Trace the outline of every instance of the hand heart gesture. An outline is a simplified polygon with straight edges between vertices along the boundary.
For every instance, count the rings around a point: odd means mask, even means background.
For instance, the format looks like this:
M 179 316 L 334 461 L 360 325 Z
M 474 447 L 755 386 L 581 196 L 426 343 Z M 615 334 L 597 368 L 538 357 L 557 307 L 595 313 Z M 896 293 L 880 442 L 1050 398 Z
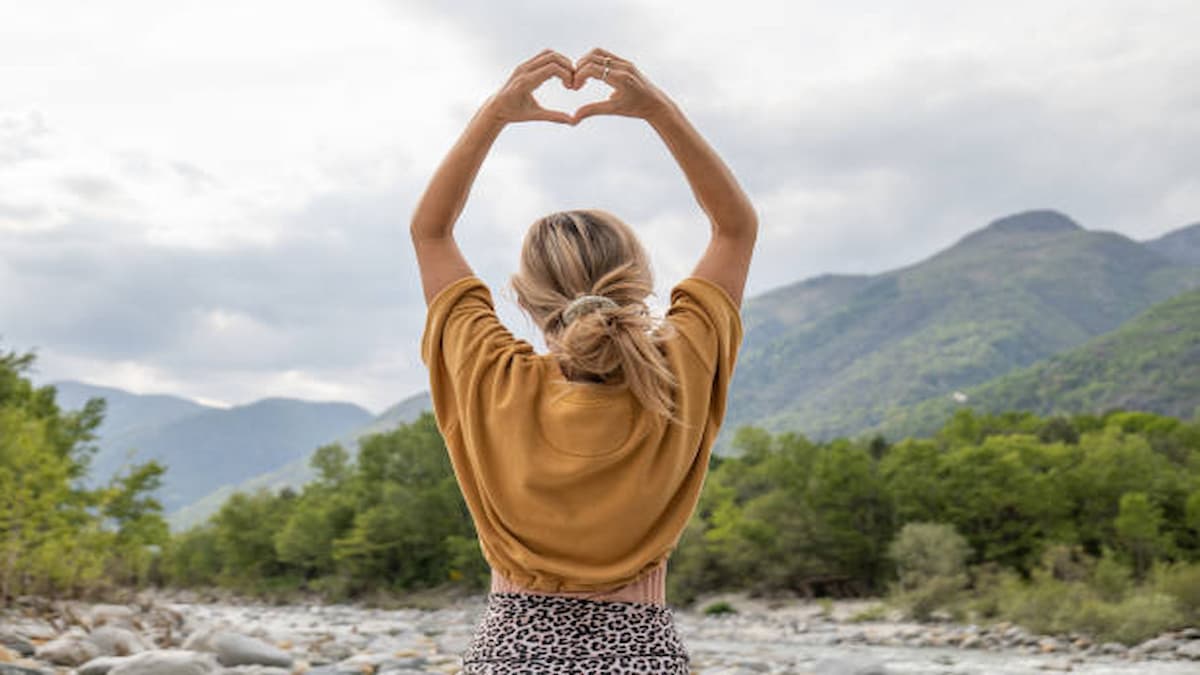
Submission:
M 487 105 L 495 117 L 503 122 L 548 121 L 573 125 L 590 116 L 604 114 L 627 116 L 647 119 L 668 107 L 669 102 L 665 94 L 646 79 L 632 63 L 598 47 L 592 50 L 575 64 L 560 53 L 547 49 L 517 67 L 502 88 L 488 100 Z M 580 90 L 589 78 L 599 79 L 614 89 L 608 99 L 583 105 L 572 115 L 562 111 L 546 109 L 538 103 L 532 94 L 545 82 L 556 75 L 567 89 Z

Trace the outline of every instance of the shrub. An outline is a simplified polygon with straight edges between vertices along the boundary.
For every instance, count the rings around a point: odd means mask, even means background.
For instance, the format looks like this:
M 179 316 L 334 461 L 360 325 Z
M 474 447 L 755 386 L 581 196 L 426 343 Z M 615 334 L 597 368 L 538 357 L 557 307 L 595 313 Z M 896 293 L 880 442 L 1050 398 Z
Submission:
M 951 525 L 936 523 L 917 523 L 906 524 L 889 547 L 888 552 L 890 558 L 895 562 L 902 590 L 913 590 L 935 579 L 940 579 L 939 584 L 945 585 L 945 579 L 960 578 L 965 584 L 965 562 L 970 550 L 968 543 Z
M 1100 599 L 1106 602 L 1121 602 L 1126 596 L 1132 587 L 1132 570 L 1121 562 L 1111 550 L 1106 549 L 1093 569 L 1090 580 L 1090 585 Z
M 892 593 L 893 602 L 905 610 L 911 618 L 921 621 L 928 620 L 937 609 L 952 607 L 960 598 L 960 594 L 967 585 L 965 562 L 970 550 L 968 543 L 951 525 L 936 523 L 918 523 L 906 524 L 889 547 L 889 557 L 896 563 L 899 583 Z
M 1144 593 L 1133 595 L 1119 603 L 1106 603 L 1097 599 L 1088 599 L 1081 604 L 1073 622 L 1077 629 L 1087 632 L 1100 641 L 1114 641 L 1129 645 L 1137 644 L 1171 629 L 1179 627 L 1185 623 L 1183 615 L 1175 599 L 1162 593 Z
M 703 610 L 704 615 L 719 615 L 736 613 L 737 611 L 728 601 L 718 601 L 707 605 Z
M 927 578 L 917 587 L 906 590 L 899 590 L 893 593 L 892 601 L 904 610 L 910 618 L 919 621 L 926 621 L 932 618 L 934 612 L 940 609 L 944 609 L 957 616 L 958 610 L 954 607 L 960 601 L 962 592 L 967 584 L 967 576 L 961 573 L 956 575 Z
M 1042 570 L 1037 570 L 1030 583 L 1011 588 L 1009 593 L 1000 600 L 1001 615 L 1037 633 L 1053 634 L 1064 633 L 1072 630 L 1082 601 L 1090 596 L 1086 583 L 1061 581 Z
M 862 622 L 881 621 L 886 619 L 888 611 L 887 606 L 881 603 L 876 603 L 853 614 L 848 620 L 852 622 Z
M 1175 599 L 1184 616 L 1186 622 L 1193 625 L 1200 623 L 1200 564 L 1177 563 L 1172 565 L 1161 565 L 1156 567 L 1153 573 L 1152 586 L 1158 591 Z

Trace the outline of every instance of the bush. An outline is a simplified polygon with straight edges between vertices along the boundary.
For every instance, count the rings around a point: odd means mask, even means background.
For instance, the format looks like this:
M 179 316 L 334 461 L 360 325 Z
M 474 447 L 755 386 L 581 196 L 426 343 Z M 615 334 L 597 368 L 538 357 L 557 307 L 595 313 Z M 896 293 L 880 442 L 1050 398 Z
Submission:
M 1068 633 L 1075 628 L 1081 603 L 1092 596 L 1085 583 L 1076 581 L 1061 581 L 1042 570 L 1038 570 L 1030 583 L 1010 587 L 1000 602 L 1001 614 L 1006 618 L 1034 632 L 1048 634 Z
M 706 606 L 702 612 L 706 615 L 719 615 L 736 613 L 737 611 L 731 604 L 725 601 L 717 601 Z
M 1132 570 L 1121 562 L 1111 551 L 1106 549 L 1092 571 L 1090 585 L 1100 599 L 1106 602 L 1120 602 L 1126 597 L 1132 587 Z
M 949 579 L 960 580 L 965 585 L 965 561 L 970 552 L 969 544 L 951 525 L 936 523 L 917 523 L 906 524 L 888 548 L 889 558 L 895 562 L 902 590 L 913 590 L 935 580 L 939 586 L 946 586 Z
M 892 601 L 918 622 L 928 620 L 937 609 L 950 607 L 957 604 L 967 584 L 965 562 L 970 550 L 968 543 L 951 525 L 935 523 L 909 523 L 903 528 L 889 547 L 889 556 L 896 564 L 899 581 L 892 593 Z
M 1119 603 L 1108 603 L 1095 599 L 1086 600 L 1081 605 L 1073 623 L 1077 628 L 1090 634 L 1099 641 L 1114 641 L 1129 645 L 1134 645 L 1185 624 L 1184 617 L 1175 599 L 1162 593 L 1144 593 L 1133 595 Z
M 1160 565 L 1153 570 L 1152 585 L 1157 591 L 1173 598 L 1183 613 L 1183 619 L 1192 626 L 1200 622 L 1200 564 L 1177 563 L 1172 565 Z
M 934 577 L 926 579 L 916 588 L 896 591 L 892 596 L 892 601 L 904 610 L 909 617 L 918 621 L 926 621 L 932 618 L 933 613 L 940 609 L 946 609 L 953 615 L 957 615 L 959 611 L 956 606 L 962 598 L 962 592 L 967 584 L 967 575 L 961 574 Z

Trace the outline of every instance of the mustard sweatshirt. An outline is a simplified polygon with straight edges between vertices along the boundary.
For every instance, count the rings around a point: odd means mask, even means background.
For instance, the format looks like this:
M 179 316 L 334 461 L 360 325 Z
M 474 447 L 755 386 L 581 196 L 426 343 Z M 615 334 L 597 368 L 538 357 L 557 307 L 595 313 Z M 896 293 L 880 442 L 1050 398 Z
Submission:
M 421 343 L 422 359 L 428 368 L 435 416 L 446 443 L 455 474 L 476 527 L 483 554 L 495 572 L 527 588 L 545 591 L 610 590 L 634 581 L 666 559 L 674 549 L 699 500 L 713 444 L 725 412 L 726 397 L 743 331 L 740 314 L 725 289 L 698 276 L 682 280 L 672 290 L 666 319 L 676 327 L 676 336 L 664 343 L 664 352 L 679 381 L 676 409 L 684 424 L 669 424 L 642 408 L 627 386 L 567 382 L 553 354 L 537 354 L 530 343 L 516 338 L 498 319 L 489 288 L 476 276 L 467 276 L 448 285 L 430 302 Z

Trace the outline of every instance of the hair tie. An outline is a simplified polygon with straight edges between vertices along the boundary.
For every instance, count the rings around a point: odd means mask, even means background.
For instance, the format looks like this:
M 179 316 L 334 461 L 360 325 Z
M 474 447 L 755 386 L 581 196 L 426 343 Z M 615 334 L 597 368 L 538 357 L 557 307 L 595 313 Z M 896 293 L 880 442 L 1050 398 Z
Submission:
M 619 304 L 607 297 L 598 295 L 583 295 L 576 298 L 569 303 L 563 311 L 563 318 L 564 324 L 569 324 L 575 320 L 581 313 L 590 312 L 602 308 L 609 308 L 614 309 L 619 308 Z

